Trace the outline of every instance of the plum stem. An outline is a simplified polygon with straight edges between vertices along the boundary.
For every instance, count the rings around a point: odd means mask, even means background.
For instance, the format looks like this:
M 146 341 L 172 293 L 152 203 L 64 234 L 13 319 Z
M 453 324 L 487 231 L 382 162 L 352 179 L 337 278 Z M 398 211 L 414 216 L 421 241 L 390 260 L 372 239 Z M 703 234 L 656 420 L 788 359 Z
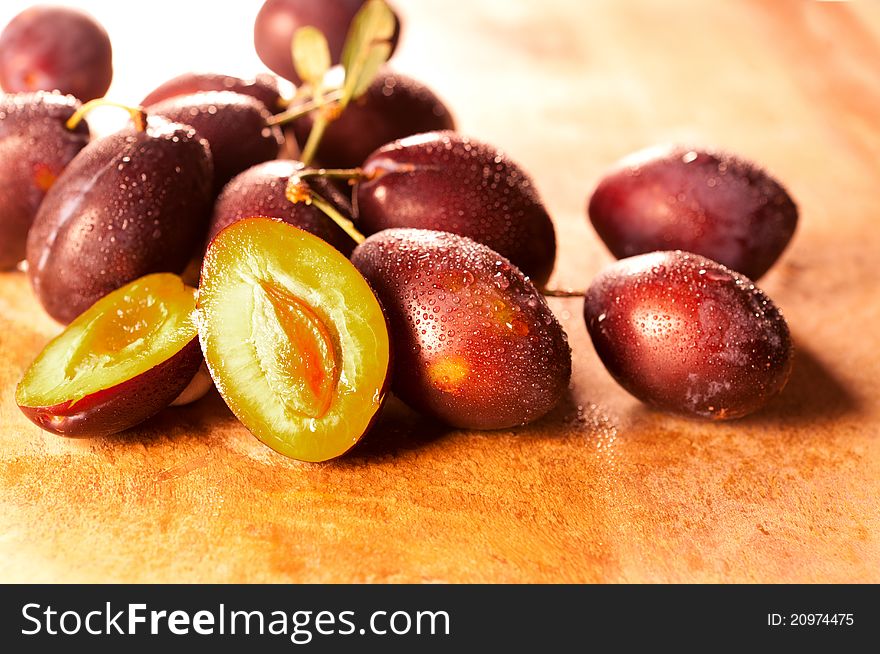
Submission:
M 287 199 L 293 203 L 304 203 L 308 205 L 313 205 L 325 214 L 351 238 L 357 244 L 363 243 L 367 238 L 359 232 L 352 221 L 346 218 L 328 201 L 308 187 L 306 183 L 298 176 L 292 176 L 288 183 L 285 194 Z
M 327 94 L 320 101 L 313 99 L 307 101 L 288 108 L 286 111 L 272 116 L 266 123 L 270 126 L 282 126 L 294 121 L 326 105 L 329 106 L 335 104 L 341 97 L 341 89 Z
M 84 104 L 75 112 L 70 116 L 65 125 L 68 130 L 75 130 L 85 116 L 95 108 L 103 106 L 115 107 L 126 110 L 130 115 L 135 127 L 136 131 L 141 132 L 145 131 L 146 127 L 146 114 L 141 106 L 135 107 L 107 100 L 103 98 L 99 98 L 90 101 Z
M 377 175 L 374 173 L 367 173 L 362 168 L 340 169 L 310 168 L 300 171 L 297 175 L 298 179 L 320 178 L 346 180 L 350 182 L 367 181 L 374 179 Z
M 545 289 L 541 292 L 545 297 L 564 298 L 581 298 L 585 297 L 585 291 L 582 291 L 570 289 Z

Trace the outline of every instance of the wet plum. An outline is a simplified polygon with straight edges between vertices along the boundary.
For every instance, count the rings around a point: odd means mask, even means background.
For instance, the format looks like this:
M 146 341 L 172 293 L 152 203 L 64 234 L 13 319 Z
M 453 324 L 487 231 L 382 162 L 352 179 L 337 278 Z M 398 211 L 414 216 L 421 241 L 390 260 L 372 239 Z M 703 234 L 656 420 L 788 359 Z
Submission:
M 74 98 L 56 93 L 37 92 L 32 94 L 7 94 L 0 96 L 0 270 L 10 269 L 25 258 L 27 234 L 45 194 L 75 155 L 89 142 L 89 128 L 83 120 L 71 131 L 64 124 L 78 108 L 80 103 Z
M 106 31 L 89 15 L 72 8 L 49 6 L 35 6 L 25 10 L 12 19 L 0 35 L 0 87 L 9 92 L 24 92 L 40 90 L 57 90 L 65 94 L 70 94 L 83 101 L 103 97 L 112 82 L 112 47 Z
M 381 307 L 369 285 L 346 257 L 318 237 L 277 220 L 259 217 L 241 220 L 224 229 L 211 243 L 205 256 L 199 292 L 200 339 L 208 368 L 220 394 L 237 417 L 260 440 L 282 454 L 304 461 L 324 461 L 344 454 L 370 429 L 385 399 L 390 366 L 390 345 L 387 325 Z
M 541 295 L 530 281 L 509 261 L 484 245 L 458 235 L 427 230 L 391 229 L 372 236 L 356 248 L 351 260 L 373 286 L 386 312 L 393 336 L 394 358 L 393 388 L 397 395 L 415 409 L 459 428 L 497 429 L 526 424 L 546 414 L 556 404 L 568 387 L 571 370 L 570 350 L 565 333 Z
M 244 94 L 255 98 L 264 104 L 272 114 L 284 108 L 284 103 L 279 91 L 277 79 L 273 76 L 268 74 L 258 74 L 254 79 L 244 79 L 232 76 L 210 73 L 188 72 L 173 78 L 161 84 L 142 100 L 141 105 L 145 107 L 175 97 L 183 96 L 206 91 L 227 91 Z
M 267 67 L 282 77 L 296 83 L 301 82 L 293 65 L 291 46 L 294 32 L 301 27 L 314 26 L 323 33 L 329 45 L 332 63 L 339 64 L 350 23 L 366 0 L 267 0 L 258 13 L 254 27 L 254 43 L 258 55 Z M 399 36 L 400 22 L 397 16 L 397 29 L 393 38 L 393 48 L 396 44 Z
M 304 169 L 303 163 L 292 160 L 278 160 L 257 165 L 240 174 L 226 185 L 215 204 L 208 237 L 210 242 L 223 228 L 242 219 L 257 216 L 274 218 L 309 232 L 326 241 L 345 254 L 350 254 L 354 246 L 352 239 L 317 207 L 303 203 L 292 203 L 286 196 L 286 190 L 290 176 Z M 330 180 L 314 178 L 309 180 L 309 185 L 346 217 L 351 217 L 351 204 Z
M 553 270 L 556 248 L 554 226 L 531 179 L 516 163 L 495 147 L 451 132 L 437 132 L 406 138 L 387 145 L 372 154 L 364 165 L 364 172 L 376 178 L 359 184 L 356 192 L 359 226 L 368 233 L 399 227 L 442 230 L 468 237 L 493 249 L 514 263 L 540 287 L 545 285 Z
M 234 176 L 255 164 L 274 159 L 278 154 L 284 138 L 279 127 L 268 126 L 267 121 L 271 116 L 263 104 L 251 96 L 226 91 L 216 92 L 206 92 L 170 98 L 145 108 L 149 114 L 162 116 L 171 121 L 189 125 L 209 143 L 214 167 L 214 188 L 217 193 Z
M 617 168 L 602 179 L 589 201 L 588 213 L 597 232 L 615 256 L 621 258 L 652 251 L 680 249 L 700 254 L 719 262 L 753 279 L 759 279 L 780 256 L 792 237 L 798 220 L 797 207 L 781 185 L 756 165 L 731 154 L 677 146 L 650 148 L 624 159 Z
M 718 263 L 698 255 L 678 251 L 652 253 L 624 259 L 608 267 L 595 278 L 586 295 L 584 315 L 596 351 L 610 373 L 630 394 L 664 411 L 719 420 L 739 418 L 757 410 L 782 390 L 789 376 L 792 358 L 792 345 L 787 324 L 774 303 L 747 278 Z
M 212 169 L 209 147 L 191 127 L 152 117 L 142 131 L 134 126 L 90 143 L 70 164 L 47 193 L 28 236 L 27 250 L 28 272 L 34 291 L 48 313 L 60 322 L 69 322 L 102 296 L 150 272 L 181 272 L 203 239 L 210 213 Z
M 443 103 L 428 87 L 413 79 L 385 68 L 371 84 L 365 94 L 347 106 L 338 119 L 330 124 L 324 134 L 316 153 L 316 158 L 324 167 L 341 168 L 352 168 L 360 165 L 376 150 L 392 141 L 416 134 L 428 132 L 455 129 L 453 116 Z M 301 147 L 305 145 L 314 121 L 314 116 L 310 114 L 299 119 L 293 123 L 294 134 Z
M 71 323 L 63 333 L 49 343 L 26 372 L 16 391 L 16 401 L 27 417 L 47 431 L 66 436 L 91 436 L 111 434 L 130 428 L 166 408 L 191 383 L 201 364 L 195 309 L 195 289 L 185 286 L 177 275 L 163 273 L 143 277 L 105 296 Z

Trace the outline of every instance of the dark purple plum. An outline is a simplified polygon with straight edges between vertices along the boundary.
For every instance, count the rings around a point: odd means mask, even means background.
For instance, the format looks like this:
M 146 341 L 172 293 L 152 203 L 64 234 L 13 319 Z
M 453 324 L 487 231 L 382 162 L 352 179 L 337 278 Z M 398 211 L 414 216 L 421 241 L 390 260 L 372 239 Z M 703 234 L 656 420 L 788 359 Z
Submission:
M 10 269 L 25 258 L 27 234 L 45 194 L 68 164 L 89 141 L 89 130 L 86 122 L 82 121 L 71 131 L 64 124 L 79 107 L 79 102 L 71 96 L 54 93 L 38 92 L 30 94 L 5 94 L 0 97 L 0 270 Z
M 258 13 L 254 27 L 254 43 L 258 55 L 266 66 L 280 76 L 298 84 L 300 80 L 293 65 L 292 54 L 292 41 L 295 31 L 301 27 L 314 26 L 326 36 L 333 64 L 339 63 L 350 24 L 366 0 L 267 0 Z M 392 49 L 396 46 L 399 36 L 400 18 L 395 14 L 397 26 L 393 39 Z
M 159 85 L 142 100 L 141 105 L 145 107 L 171 98 L 209 91 L 228 91 L 251 96 L 263 103 L 270 112 L 274 113 L 285 108 L 285 104 L 280 94 L 276 78 L 268 74 L 258 74 L 254 79 L 244 79 L 232 76 L 210 73 L 188 72 L 173 78 Z
M 351 253 L 354 243 L 349 236 L 321 211 L 314 206 L 303 203 L 292 203 L 286 196 L 286 190 L 290 177 L 304 168 L 303 163 L 292 160 L 277 160 L 254 166 L 231 180 L 216 201 L 208 235 L 209 242 L 224 228 L 242 219 L 259 216 L 274 218 L 309 232 L 328 242 L 346 255 Z M 311 187 L 346 217 L 351 218 L 351 205 L 345 196 L 327 179 L 313 178 L 308 182 Z
M 372 154 L 364 164 L 364 173 L 376 175 L 374 180 L 359 183 L 356 193 L 359 227 L 368 233 L 399 227 L 441 230 L 465 236 L 486 245 L 512 261 L 540 288 L 546 284 L 554 267 L 556 242 L 553 224 L 530 177 L 516 163 L 495 147 L 451 132 L 436 132 L 406 138 L 387 145 Z
M 34 291 L 48 313 L 62 324 L 70 321 L 103 296 L 137 278 L 153 272 L 181 272 L 203 240 L 211 207 L 212 166 L 208 144 L 189 126 L 169 122 L 161 117 L 151 117 L 143 131 L 131 127 L 90 143 L 67 167 L 42 202 L 27 240 L 28 272 Z
M 415 409 L 459 428 L 500 429 L 526 424 L 548 413 L 567 390 L 571 372 L 570 348 L 563 329 L 534 285 L 509 261 L 484 245 L 454 234 L 414 229 L 391 229 L 372 236 L 355 249 L 351 260 L 370 283 L 386 312 L 390 327 L 394 357 L 393 389 L 398 396 Z
M 103 97 L 111 84 L 113 73 L 111 43 L 105 29 L 89 15 L 72 8 L 39 5 L 28 8 L 13 18 L 0 35 L 0 86 L 8 92 L 28 92 L 40 90 L 57 90 L 65 94 L 70 94 L 83 101 Z
M 759 279 L 780 256 L 792 237 L 798 221 L 798 210 L 788 193 L 778 182 L 754 164 L 731 154 L 677 146 L 650 148 L 628 157 L 602 179 L 589 201 L 588 213 L 597 232 L 615 256 L 621 258 L 653 251 L 679 249 L 700 254 L 717 261 L 753 279 Z
M 284 139 L 280 128 L 268 125 L 267 121 L 271 116 L 263 104 L 251 96 L 226 91 L 216 92 L 204 92 L 171 98 L 152 105 L 147 110 L 149 114 L 163 116 L 170 121 L 190 125 L 209 143 L 214 166 L 214 188 L 217 193 L 234 176 L 252 166 L 276 158 Z
M 326 130 L 316 152 L 316 158 L 324 167 L 341 168 L 352 168 L 361 165 L 375 150 L 395 140 L 421 133 L 455 129 L 454 119 L 445 105 L 428 87 L 413 79 L 385 68 L 370 85 L 366 93 L 348 105 L 339 118 L 331 123 Z M 310 114 L 293 122 L 294 135 L 302 148 L 305 144 L 313 124 L 314 116 Z
M 667 250 L 624 259 L 606 268 L 595 279 L 586 293 L 584 316 L 598 355 L 614 378 L 635 397 L 663 411 L 717 420 L 738 418 L 758 410 L 783 389 L 791 370 L 793 349 L 787 324 L 774 303 L 749 279 L 716 262 L 699 255 Z

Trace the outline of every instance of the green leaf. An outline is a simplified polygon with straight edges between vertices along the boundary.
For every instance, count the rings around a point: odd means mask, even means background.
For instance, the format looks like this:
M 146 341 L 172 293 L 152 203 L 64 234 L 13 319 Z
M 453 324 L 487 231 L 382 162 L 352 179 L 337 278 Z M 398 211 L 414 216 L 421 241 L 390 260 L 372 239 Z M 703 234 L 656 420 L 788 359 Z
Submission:
M 306 26 L 296 30 L 292 42 L 293 63 L 296 71 L 300 78 L 314 88 L 320 88 L 325 76 L 331 65 L 331 60 L 328 43 L 322 32 L 313 26 Z
M 358 12 L 353 20 L 348 33 L 342 56 L 342 64 L 345 71 L 345 79 L 340 103 L 343 108 L 352 100 L 363 94 L 367 89 L 381 66 L 387 61 L 391 54 L 391 41 L 396 28 L 396 19 L 392 11 L 384 0 L 368 0 Z

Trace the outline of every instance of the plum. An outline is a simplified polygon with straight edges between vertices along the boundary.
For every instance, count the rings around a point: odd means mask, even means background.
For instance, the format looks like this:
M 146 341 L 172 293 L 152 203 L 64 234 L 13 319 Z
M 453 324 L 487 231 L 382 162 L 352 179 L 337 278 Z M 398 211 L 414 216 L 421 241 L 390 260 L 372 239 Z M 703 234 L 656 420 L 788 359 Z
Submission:
M 435 132 L 406 138 L 384 146 L 369 157 L 362 168 L 368 179 L 358 184 L 356 191 L 358 224 L 367 234 L 390 228 L 411 228 L 440 230 L 468 237 L 491 248 L 508 259 L 530 277 L 538 287 L 543 287 L 551 275 L 555 260 L 556 242 L 553 224 L 530 177 L 514 162 L 497 148 L 482 142 L 450 132 Z
M 666 251 L 646 254 L 620 260 L 599 273 L 586 293 L 584 317 L 597 353 L 613 377 L 635 397 L 664 411 L 717 420 L 739 418 L 757 410 L 783 389 L 792 365 L 792 344 L 787 324 L 777 307 L 751 280 L 712 260 L 691 253 Z
M 147 419 L 172 403 L 196 375 L 202 360 L 198 339 L 195 309 L 195 289 L 185 286 L 177 276 L 163 273 L 143 277 L 103 297 L 75 320 L 56 338 L 50 342 L 26 372 L 16 391 L 16 402 L 27 417 L 44 430 L 64 436 L 87 436 L 106 435 L 125 430 Z
M 455 129 L 454 119 L 445 105 L 428 87 L 409 77 L 392 71 L 385 67 L 369 86 L 365 94 L 348 105 L 338 118 L 327 127 L 316 152 L 316 158 L 324 167 L 341 168 L 352 168 L 360 165 L 376 150 L 388 143 L 412 135 L 428 132 Z M 308 114 L 293 122 L 292 128 L 298 144 L 303 148 L 314 123 L 314 114 Z
M 347 255 L 351 253 L 354 243 L 351 238 L 321 211 L 317 207 L 303 203 L 292 203 L 286 196 L 286 189 L 291 176 L 303 170 L 303 163 L 293 160 L 278 160 L 257 165 L 242 173 L 229 182 L 216 201 L 208 235 L 209 242 L 226 226 L 245 218 L 259 216 L 275 218 L 316 235 Z M 351 203 L 328 179 L 311 179 L 309 185 L 346 217 L 351 217 Z
M 82 121 L 73 129 L 68 129 L 64 124 L 81 105 L 74 97 L 55 93 L 38 92 L 0 95 L 0 270 L 12 268 L 25 257 L 27 234 L 45 194 L 72 159 L 89 142 L 89 130 L 86 122 Z
M 209 143 L 214 167 L 214 189 L 217 194 L 231 178 L 255 164 L 274 159 L 284 142 L 280 127 L 267 125 L 267 121 L 271 116 L 263 104 L 252 96 L 226 91 L 210 91 L 169 98 L 145 108 L 149 114 L 162 116 L 171 121 L 189 125 Z
M 206 363 L 220 393 L 237 418 L 261 441 L 282 454 L 304 461 L 324 461 L 344 454 L 367 432 L 384 402 L 390 365 L 390 343 L 385 317 L 371 288 L 346 257 L 320 238 L 280 221 L 267 218 L 249 218 L 235 222 L 219 233 L 208 248 L 204 261 L 199 293 L 200 337 Z
M 678 146 L 662 146 L 637 153 L 625 159 L 601 180 L 589 201 L 588 212 L 595 229 L 612 253 L 618 258 L 660 250 L 681 249 L 711 258 L 755 280 L 761 277 L 779 257 L 791 239 L 798 221 L 797 207 L 782 185 L 755 165 L 732 154 Z
M 152 116 L 146 125 L 136 125 L 90 143 L 68 166 L 46 195 L 27 238 L 28 272 L 33 289 L 49 315 L 65 324 L 106 294 L 142 276 L 154 272 L 182 272 L 204 237 L 211 206 L 212 163 L 208 146 L 192 128 Z
M 301 27 L 312 26 L 321 31 L 327 39 L 332 63 L 339 63 L 350 24 L 366 0 L 267 0 L 260 9 L 254 25 L 254 44 L 259 57 L 267 67 L 280 76 L 297 84 L 301 81 L 294 68 L 292 56 L 292 42 L 295 31 Z M 393 39 L 393 48 L 398 42 L 400 26 L 399 18 L 396 14 L 397 26 Z
M 0 35 L 0 86 L 8 92 L 27 92 L 39 90 L 56 90 L 86 101 L 104 96 L 111 83 L 113 74 L 111 42 L 104 28 L 89 15 L 73 8 L 50 6 L 32 6 L 14 17 Z
M 272 113 L 285 108 L 285 104 L 280 94 L 277 78 L 269 74 L 258 74 L 254 79 L 244 79 L 232 76 L 210 73 L 188 72 L 173 78 L 161 84 L 147 95 L 140 104 L 145 107 L 171 98 L 209 91 L 227 91 L 244 94 L 256 98 Z
M 351 260 L 371 284 L 386 311 L 394 340 L 393 391 L 412 408 L 457 427 L 477 429 L 500 429 L 526 424 L 547 414 L 567 390 L 571 372 L 571 354 L 565 332 L 534 285 L 508 260 L 484 245 L 454 234 L 418 229 L 389 229 L 372 236 L 355 249 Z

